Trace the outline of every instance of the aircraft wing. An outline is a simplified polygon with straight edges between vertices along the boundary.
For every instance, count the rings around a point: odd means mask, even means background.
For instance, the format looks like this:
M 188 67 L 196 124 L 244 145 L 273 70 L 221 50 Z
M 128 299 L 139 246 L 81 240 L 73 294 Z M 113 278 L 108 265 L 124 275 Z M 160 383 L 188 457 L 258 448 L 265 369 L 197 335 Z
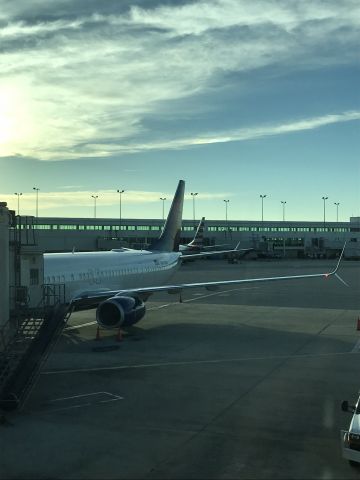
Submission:
M 202 258 L 219 255 L 224 254 L 242 253 L 244 254 L 254 249 L 252 248 L 247 248 L 239 249 L 240 242 L 239 242 L 234 249 L 223 250 L 209 251 L 204 251 L 197 253 L 192 254 L 190 253 L 188 254 L 184 252 L 182 258 L 181 256 L 181 260 L 185 260 Z
M 224 250 L 210 251 L 191 254 L 183 253 L 183 254 L 180 258 L 180 259 L 185 261 L 187 260 L 203 258 L 213 256 L 224 254 L 241 253 L 245 254 L 246 253 L 254 249 L 252 248 L 236 249 Z
M 72 299 L 72 303 L 75 309 L 91 305 L 95 306 L 102 301 L 113 296 L 129 296 L 136 295 L 145 299 L 152 294 L 157 292 L 180 293 L 185 289 L 198 288 L 202 287 L 208 290 L 216 290 L 220 287 L 238 285 L 249 283 L 256 283 L 274 281 L 296 280 L 303 279 L 318 278 L 322 277 L 326 279 L 334 275 L 341 279 L 337 274 L 338 269 L 345 249 L 345 244 L 334 270 L 325 273 L 321 273 L 298 275 L 253 278 L 221 281 L 203 282 L 164 285 L 158 286 L 137 288 L 117 290 L 96 291 L 82 292 L 81 296 Z
M 208 250 L 220 247 L 228 247 L 231 245 L 227 244 L 217 244 L 213 245 L 210 245 L 202 246 L 202 249 L 207 250 Z

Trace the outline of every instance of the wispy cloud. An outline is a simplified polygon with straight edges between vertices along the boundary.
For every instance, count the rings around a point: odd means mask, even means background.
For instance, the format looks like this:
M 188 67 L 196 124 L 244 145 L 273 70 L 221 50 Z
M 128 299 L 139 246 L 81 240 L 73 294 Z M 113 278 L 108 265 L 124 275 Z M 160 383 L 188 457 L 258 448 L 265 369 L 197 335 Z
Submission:
M 85 187 L 82 185 L 63 185 L 58 187 L 60 191 L 61 190 L 75 190 L 82 189 Z
M 360 120 L 360 112 L 354 111 L 337 114 L 331 114 L 313 118 L 308 118 L 286 123 L 269 125 L 261 125 L 222 132 L 209 132 L 191 137 L 153 141 L 146 143 L 129 143 L 126 145 L 107 145 L 107 154 L 117 155 L 157 150 L 171 150 L 184 149 L 202 145 L 240 141 L 246 141 L 265 137 L 282 135 L 316 129 L 333 124 L 342 123 Z M 100 157 L 104 155 L 104 145 L 100 145 L 92 144 L 92 154 Z M 81 156 L 85 155 L 84 151 Z
M 294 121 L 293 126 L 263 127 L 252 127 L 234 132 L 205 134 L 197 129 L 192 140 L 179 140 L 181 130 L 175 137 L 164 128 L 160 131 L 146 119 L 160 118 L 170 112 L 176 120 L 175 102 L 187 103 L 191 122 L 191 100 L 202 93 L 222 90 L 227 74 L 249 72 L 269 66 L 292 65 L 294 69 L 306 68 L 310 65 L 335 64 L 353 60 L 356 56 L 359 37 L 360 13 L 354 0 L 315 1 L 302 5 L 282 0 L 276 2 L 237 0 L 202 1 L 145 8 L 137 6 L 111 13 L 97 2 L 97 8 L 86 7 L 86 3 L 59 1 L 52 2 L 52 16 L 46 1 L 31 1 L 33 12 L 25 2 L 16 2 L 18 6 L 8 4 L 2 16 L 0 66 L 2 77 L 0 81 L 0 123 L 0 156 L 19 154 L 46 160 L 71 159 L 86 156 L 105 156 L 128 151 L 155 149 L 168 144 L 181 149 L 190 144 L 211 143 L 211 138 L 226 142 L 226 136 L 239 140 L 311 128 Z M 147 139 L 143 145 L 138 144 L 140 136 Z
M 49 33 L 61 33 L 61 30 L 76 29 L 82 26 L 85 22 L 85 20 L 78 20 L 69 22 L 69 21 L 58 20 L 51 22 L 42 22 L 34 24 L 27 24 L 23 21 L 16 22 L 10 23 L 3 27 L 0 31 L 0 36 L 3 40 L 10 39 L 17 39 L 25 37 L 37 36 Z
M 331 114 L 320 117 L 304 119 L 288 123 L 264 126 L 259 126 L 231 131 L 226 134 L 215 136 L 217 135 L 208 135 L 204 137 L 190 140 L 188 144 L 196 145 L 227 142 L 234 141 L 244 141 L 269 136 L 278 135 L 316 129 L 325 126 L 338 123 L 360 120 L 360 112 L 347 112 L 340 114 Z

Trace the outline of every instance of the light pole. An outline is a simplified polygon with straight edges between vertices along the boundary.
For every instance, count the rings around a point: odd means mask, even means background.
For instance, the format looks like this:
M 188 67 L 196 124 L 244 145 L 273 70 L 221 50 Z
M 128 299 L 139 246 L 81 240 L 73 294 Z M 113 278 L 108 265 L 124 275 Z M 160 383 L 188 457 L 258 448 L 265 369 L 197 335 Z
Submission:
M 117 193 L 119 193 L 119 231 L 121 231 L 122 215 L 122 193 L 123 193 L 126 191 L 124 190 L 117 189 Z
M 284 201 L 281 201 L 281 202 L 283 209 L 283 221 L 285 221 L 285 204 L 288 202 Z M 285 236 L 283 233 L 283 257 L 285 258 L 286 255 L 285 250 Z
M 160 197 L 160 199 L 162 202 L 162 218 L 164 224 L 164 203 L 166 199 L 166 197 Z
M 96 203 L 98 196 L 99 195 L 91 195 L 91 196 L 94 200 L 94 218 L 96 218 Z
M 20 215 L 20 196 L 22 196 L 22 192 L 20 193 L 15 192 L 14 194 L 17 195 L 17 215 Z
M 260 193 L 261 203 L 261 213 L 262 229 L 263 227 L 263 203 L 264 197 L 265 199 L 267 195 L 265 194 L 266 195 L 261 195 Z
M 339 202 L 334 202 L 334 205 L 336 205 L 336 220 L 338 223 L 338 208 L 340 204 Z
M 226 230 L 230 230 L 228 228 L 228 204 L 230 200 L 223 200 L 225 203 L 225 214 L 226 226 Z
M 33 190 L 37 191 L 36 192 L 36 218 L 38 218 L 38 193 L 40 189 L 41 188 L 33 187 Z
M 325 229 L 325 210 L 326 206 L 325 208 L 325 203 L 328 198 L 326 195 L 326 197 L 324 196 L 322 197 L 323 203 L 323 221 L 324 231 Z
M 196 226 L 195 223 L 195 198 L 198 194 L 198 192 L 191 192 L 191 195 L 193 199 L 193 214 L 194 228 L 194 230 Z

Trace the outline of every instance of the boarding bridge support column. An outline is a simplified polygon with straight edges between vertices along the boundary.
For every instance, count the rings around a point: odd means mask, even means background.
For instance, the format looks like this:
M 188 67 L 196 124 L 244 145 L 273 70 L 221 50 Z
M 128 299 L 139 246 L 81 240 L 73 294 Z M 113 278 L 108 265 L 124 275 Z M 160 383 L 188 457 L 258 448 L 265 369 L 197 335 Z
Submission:
M 9 235 L 10 217 L 6 202 L 0 202 L 0 276 L 1 280 L 0 293 L 0 332 L 4 329 L 9 320 Z

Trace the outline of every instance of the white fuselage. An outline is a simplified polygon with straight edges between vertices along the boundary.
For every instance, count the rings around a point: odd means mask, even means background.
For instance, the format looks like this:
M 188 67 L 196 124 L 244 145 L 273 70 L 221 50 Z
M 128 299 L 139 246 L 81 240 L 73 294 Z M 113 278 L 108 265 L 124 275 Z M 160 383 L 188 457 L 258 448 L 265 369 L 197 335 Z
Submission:
M 109 251 L 62 253 L 44 254 L 44 282 L 50 284 L 65 284 L 65 297 L 66 303 L 85 292 L 94 292 L 108 290 L 117 290 L 155 286 L 161 286 L 170 279 L 179 266 L 181 253 L 177 252 L 154 252 L 123 249 Z

